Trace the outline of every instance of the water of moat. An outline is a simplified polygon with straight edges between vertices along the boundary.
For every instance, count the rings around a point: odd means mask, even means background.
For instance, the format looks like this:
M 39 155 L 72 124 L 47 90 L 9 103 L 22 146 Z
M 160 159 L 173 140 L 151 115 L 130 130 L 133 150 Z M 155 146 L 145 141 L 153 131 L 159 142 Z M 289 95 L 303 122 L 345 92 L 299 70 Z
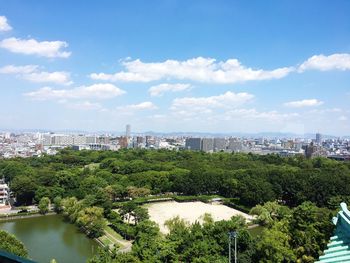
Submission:
M 49 216 L 33 217 L 34 218 L 17 219 L 12 221 L 0 222 L 0 228 L 14 235 L 24 243 L 29 253 L 29 257 L 33 260 L 39 263 L 48 263 L 54 258 L 59 263 L 85 263 L 91 256 L 97 252 L 98 245 L 95 241 L 88 238 L 82 233 L 78 229 L 75 225 L 64 222 L 61 216 L 57 215 L 47 215 Z

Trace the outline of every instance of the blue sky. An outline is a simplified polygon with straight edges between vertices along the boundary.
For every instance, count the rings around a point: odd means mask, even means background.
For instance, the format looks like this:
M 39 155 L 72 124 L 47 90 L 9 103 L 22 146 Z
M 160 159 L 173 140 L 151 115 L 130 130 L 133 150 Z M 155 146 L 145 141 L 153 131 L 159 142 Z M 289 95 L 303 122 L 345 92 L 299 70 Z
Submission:
M 0 129 L 103 130 L 122 131 L 127 123 L 131 124 L 134 131 L 161 131 L 244 132 L 249 133 L 273 131 L 300 133 L 318 132 L 337 135 L 350 135 L 350 1 L 211 1 L 202 0 L 184 1 L 68 1 L 0 0 Z

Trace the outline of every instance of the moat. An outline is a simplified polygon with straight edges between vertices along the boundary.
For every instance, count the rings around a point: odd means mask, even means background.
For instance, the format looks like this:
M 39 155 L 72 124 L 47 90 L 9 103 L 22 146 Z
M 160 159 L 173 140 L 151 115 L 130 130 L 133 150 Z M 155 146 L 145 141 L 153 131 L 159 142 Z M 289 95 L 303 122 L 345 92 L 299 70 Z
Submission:
M 58 215 L 48 215 L 39 217 L 11 220 L 13 221 L 0 222 L 0 228 L 16 236 L 19 240 L 23 242 L 28 251 L 30 259 L 31 259 L 40 263 L 48 263 L 54 258 L 59 263 L 85 263 L 87 259 L 91 257 L 97 251 L 98 245 L 95 241 L 88 238 L 82 233 L 78 229 L 75 225 L 64 222 L 63 218 Z

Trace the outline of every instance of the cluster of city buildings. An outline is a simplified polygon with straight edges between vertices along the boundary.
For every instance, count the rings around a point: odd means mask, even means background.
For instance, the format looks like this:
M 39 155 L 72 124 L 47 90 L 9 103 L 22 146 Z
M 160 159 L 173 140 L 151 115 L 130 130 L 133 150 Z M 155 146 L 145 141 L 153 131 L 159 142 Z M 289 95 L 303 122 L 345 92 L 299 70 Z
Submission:
M 323 139 L 321 134 L 317 133 L 314 139 L 300 138 L 265 138 L 261 137 L 257 138 L 247 137 L 214 137 L 206 136 L 198 137 L 182 135 L 162 135 L 132 134 L 130 125 L 126 125 L 125 133 L 117 135 L 109 134 L 83 134 L 33 133 L 0 133 L 0 158 L 24 157 L 39 156 L 43 154 L 51 155 L 56 154 L 59 149 L 70 147 L 75 150 L 111 150 L 115 151 L 127 148 L 156 149 L 168 149 L 177 150 L 184 149 L 196 151 L 213 152 L 236 152 L 262 154 L 269 154 L 274 153 L 284 156 L 290 156 L 301 154 L 310 158 L 314 157 L 321 156 L 342 160 L 350 159 L 350 140 L 339 138 L 327 138 Z
M 299 154 L 304 155 L 309 158 L 322 156 L 340 160 L 350 160 L 350 139 L 323 139 L 321 134 L 317 133 L 315 139 L 295 138 L 286 138 L 282 139 L 278 138 L 270 139 L 259 137 L 261 138 L 251 138 L 235 137 L 221 138 L 223 137 L 215 138 L 199 138 L 201 137 L 193 138 L 187 138 L 185 141 L 185 149 L 209 152 L 218 152 L 222 151 L 227 152 L 237 152 L 261 154 L 270 154 L 274 153 L 283 156 L 291 156 Z
M 146 135 L 131 136 L 131 128 L 129 124 L 127 126 L 125 134 L 120 135 L 106 134 L 89 134 L 67 133 L 39 132 L 24 132 L 16 133 L 6 132 L 0 133 L 0 158 L 29 157 L 41 156 L 42 154 L 55 155 L 59 149 L 70 147 L 75 150 L 111 150 L 115 151 L 120 149 L 131 148 L 143 148 L 152 149 L 167 148 L 171 149 L 181 147 L 176 142 L 178 140 L 160 138 L 162 137 Z

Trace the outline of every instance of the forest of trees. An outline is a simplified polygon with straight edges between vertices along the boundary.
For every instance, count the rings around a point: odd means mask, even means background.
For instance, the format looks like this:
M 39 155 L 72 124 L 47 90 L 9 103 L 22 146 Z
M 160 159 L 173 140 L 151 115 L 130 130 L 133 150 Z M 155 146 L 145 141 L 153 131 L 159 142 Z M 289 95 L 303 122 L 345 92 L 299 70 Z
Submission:
M 100 236 L 105 217 L 111 222 L 115 230 L 134 240 L 132 251 L 125 254 L 112 254 L 103 250 L 90 262 L 224 262 L 227 257 L 228 230 L 239 230 L 239 262 L 313 262 L 323 250 L 333 230 L 330 219 L 338 207 L 340 202 L 350 200 L 350 163 L 331 160 L 324 158 L 306 159 L 302 156 L 288 157 L 281 157 L 277 155 L 262 155 L 230 153 L 208 153 L 189 151 L 148 150 L 94 151 L 74 151 L 66 149 L 54 156 L 43 156 L 39 158 L 0 160 L 0 177 L 4 177 L 10 184 L 11 189 L 16 195 L 18 205 L 40 204 L 44 214 L 48 203 L 55 204 L 55 209 L 87 232 L 90 237 Z M 170 231 L 168 235 L 160 234 L 158 226 L 148 219 L 147 213 L 135 202 L 124 202 L 130 198 L 137 200 L 148 195 L 175 194 L 179 196 L 192 196 L 215 195 L 222 196 L 227 204 L 245 210 L 251 209 L 265 229 L 258 237 L 252 237 L 241 218 L 234 218 L 229 221 L 213 222 L 209 216 L 204 224 L 188 225 L 178 218 L 168 223 Z M 122 223 L 125 217 L 131 211 L 138 219 L 132 227 Z M 112 211 L 112 207 L 118 207 L 123 213 L 118 214 Z

